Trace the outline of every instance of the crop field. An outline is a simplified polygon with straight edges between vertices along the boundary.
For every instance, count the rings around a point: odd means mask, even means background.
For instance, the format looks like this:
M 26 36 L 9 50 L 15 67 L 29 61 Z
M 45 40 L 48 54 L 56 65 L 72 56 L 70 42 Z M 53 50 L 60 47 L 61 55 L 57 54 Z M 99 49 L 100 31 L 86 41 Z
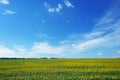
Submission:
M 102 58 L 104 59 L 0 59 L 0 80 L 120 80 L 120 59 L 108 59 Z

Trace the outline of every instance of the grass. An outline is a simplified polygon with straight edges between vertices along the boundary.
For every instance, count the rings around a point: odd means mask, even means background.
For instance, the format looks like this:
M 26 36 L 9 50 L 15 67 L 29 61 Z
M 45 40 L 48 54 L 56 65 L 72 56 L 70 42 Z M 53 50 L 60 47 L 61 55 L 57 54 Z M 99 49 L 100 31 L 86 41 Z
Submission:
M 0 59 L 0 80 L 120 80 L 120 59 Z

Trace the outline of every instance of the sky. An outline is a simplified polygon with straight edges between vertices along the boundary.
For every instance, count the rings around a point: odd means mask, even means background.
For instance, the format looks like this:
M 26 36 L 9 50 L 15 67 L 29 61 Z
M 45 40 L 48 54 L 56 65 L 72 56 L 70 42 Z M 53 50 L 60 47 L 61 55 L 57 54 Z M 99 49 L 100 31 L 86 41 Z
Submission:
M 13 58 L 11 57 L 28 58 L 36 58 L 47 57 L 68 58 L 116 58 L 120 57 L 120 0 L 0 0 L 0 57 L 8 57 Z

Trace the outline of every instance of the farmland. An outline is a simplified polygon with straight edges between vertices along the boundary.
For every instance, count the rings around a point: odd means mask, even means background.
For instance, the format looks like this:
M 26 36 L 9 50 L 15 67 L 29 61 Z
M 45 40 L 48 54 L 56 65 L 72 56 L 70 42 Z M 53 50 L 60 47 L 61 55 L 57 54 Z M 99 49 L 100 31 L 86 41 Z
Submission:
M 93 58 L 95 59 L 0 59 L 0 80 L 109 80 L 113 79 L 116 80 L 120 80 L 120 59 L 109 59 L 111 58 L 104 59 L 106 58 L 99 59 L 101 58 L 97 59 Z

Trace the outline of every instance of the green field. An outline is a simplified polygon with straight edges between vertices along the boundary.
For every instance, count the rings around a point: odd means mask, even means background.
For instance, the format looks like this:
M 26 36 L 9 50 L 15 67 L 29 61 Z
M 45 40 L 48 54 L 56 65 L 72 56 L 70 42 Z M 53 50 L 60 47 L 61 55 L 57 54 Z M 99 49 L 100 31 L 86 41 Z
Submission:
M 0 59 L 0 80 L 120 80 L 120 59 Z

